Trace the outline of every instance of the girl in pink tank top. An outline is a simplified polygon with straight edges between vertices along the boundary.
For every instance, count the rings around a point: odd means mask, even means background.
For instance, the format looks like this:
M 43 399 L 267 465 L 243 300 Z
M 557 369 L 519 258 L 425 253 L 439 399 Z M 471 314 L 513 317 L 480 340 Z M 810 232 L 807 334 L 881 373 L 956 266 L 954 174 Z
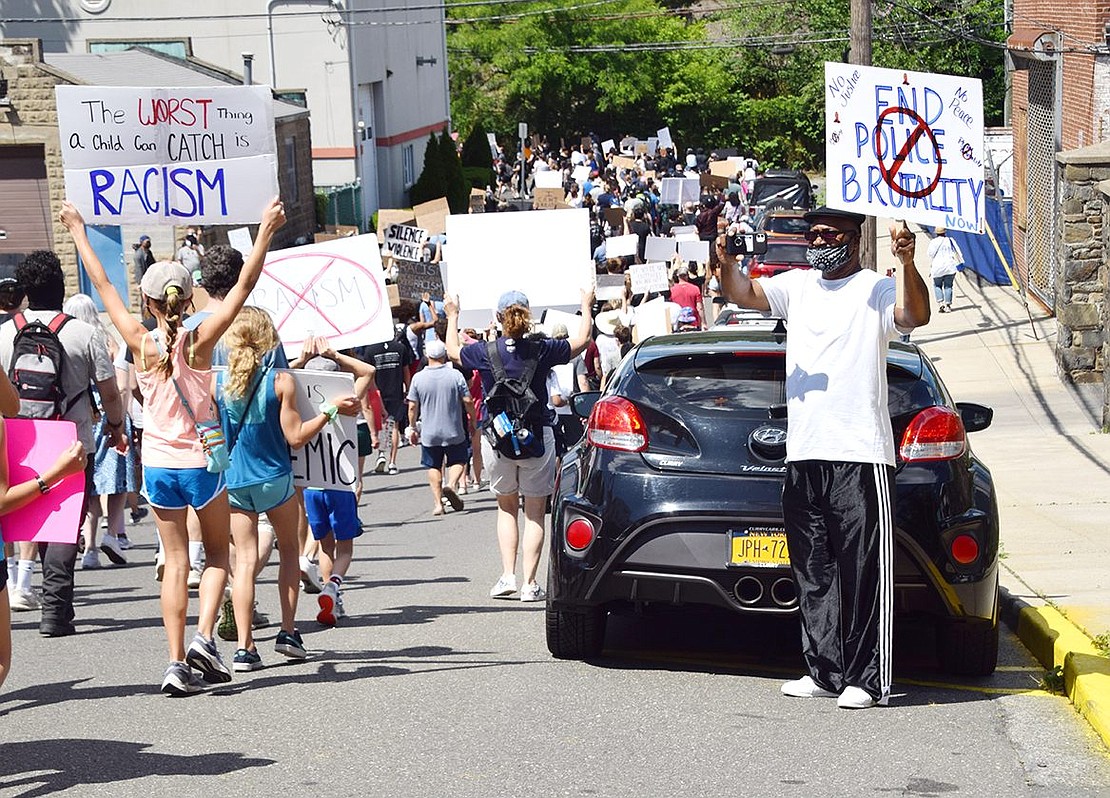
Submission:
M 258 280 L 273 234 L 286 222 L 282 203 L 276 197 L 263 214 L 254 247 L 245 261 L 237 281 L 220 305 L 190 333 L 181 326 L 192 295 L 192 277 L 180 263 L 165 261 L 151 265 L 141 280 L 142 301 L 158 325 L 150 332 L 131 313 L 108 278 L 87 237 L 83 218 L 72 204 L 65 202 L 59 219 L 72 234 L 87 275 L 98 291 L 111 320 L 136 359 L 138 384 L 144 400 L 144 491 L 153 509 L 166 560 L 161 591 L 161 605 L 171 661 L 164 674 L 161 690 L 169 695 L 185 695 L 201 691 L 206 683 L 222 683 L 232 679 L 212 639 L 216 617 L 227 581 L 230 516 L 228 501 L 221 474 L 209 473 L 195 424 L 215 418 L 210 396 L 212 350 L 242 307 Z M 197 632 L 187 649 L 185 642 L 189 565 L 186 514 L 191 506 L 200 520 L 206 563 L 199 590 L 200 603 Z

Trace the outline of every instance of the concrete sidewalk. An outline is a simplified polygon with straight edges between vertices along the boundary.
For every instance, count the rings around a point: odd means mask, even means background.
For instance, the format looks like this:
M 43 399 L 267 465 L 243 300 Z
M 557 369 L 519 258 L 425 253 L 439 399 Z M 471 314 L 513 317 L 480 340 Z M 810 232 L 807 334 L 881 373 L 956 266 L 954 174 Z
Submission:
M 1055 320 L 1033 302 L 1027 311 L 1018 292 L 1009 286 L 979 285 L 974 274 L 966 271 L 957 277 L 951 314 L 938 313 L 934 299 L 931 323 L 911 336 L 934 361 L 955 400 L 982 403 L 994 408 L 994 421 L 989 429 L 970 435 L 972 448 L 991 470 L 996 487 L 1001 523 L 1001 580 L 1004 590 L 1004 616 L 1046 668 L 1062 667 L 1071 699 L 1110 746 L 1110 662 L 1091 645 L 1091 638 L 1110 632 L 1110 537 L 1106 513 L 1110 498 L 1110 436 L 1099 429 L 1101 386 L 1080 392 L 1064 384 L 1057 373 L 1053 350 L 1056 334 Z M 879 220 L 879 271 L 894 265 L 886 236 L 887 220 Z M 932 292 L 925 251 L 930 237 L 919 231 L 917 264 Z

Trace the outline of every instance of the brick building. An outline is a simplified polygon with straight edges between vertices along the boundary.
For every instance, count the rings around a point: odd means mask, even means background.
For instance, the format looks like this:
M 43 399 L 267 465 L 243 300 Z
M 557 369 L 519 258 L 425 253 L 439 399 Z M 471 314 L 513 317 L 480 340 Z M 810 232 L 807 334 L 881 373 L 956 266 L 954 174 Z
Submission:
M 1012 69 L 1012 121 L 1014 148 L 1013 244 L 1016 270 L 1020 279 L 1049 310 L 1056 311 L 1059 231 L 1056 215 L 1058 205 L 1056 153 L 1089 146 L 1110 138 L 1110 51 L 1107 47 L 1107 25 L 1110 21 L 1110 0 L 1013 0 L 1013 32 L 1008 41 L 1008 62 Z
M 237 76 L 194 59 L 176 59 L 143 49 L 104 54 L 44 54 L 38 40 L 0 40 L 0 261 L 15 261 L 34 249 L 55 249 L 64 264 L 70 294 L 80 290 L 75 252 L 57 218 L 65 193 L 54 86 L 61 84 L 150 87 L 232 85 L 243 82 Z M 275 247 L 291 245 L 298 237 L 312 235 L 316 225 L 308 110 L 296 105 L 275 100 L 274 109 L 280 191 L 289 221 L 275 240 Z M 128 264 L 131 244 L 143 232 L 151 236 L 156 257 L 172 258 L 184 231 L 170 227 L 127 225 L 120 232 Z M 208 242 L 226 243 L 226 236 L 217 228 L 207 228 Z M 128 291 L 131 286 L 120 284 L 116 288 Z

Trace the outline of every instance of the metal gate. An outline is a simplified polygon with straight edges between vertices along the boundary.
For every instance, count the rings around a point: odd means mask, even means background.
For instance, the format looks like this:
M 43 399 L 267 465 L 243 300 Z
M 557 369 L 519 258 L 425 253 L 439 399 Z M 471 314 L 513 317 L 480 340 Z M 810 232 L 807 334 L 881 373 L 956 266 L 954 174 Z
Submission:
M 1056 236 L 1056 195 L 1057 191 L 1056 170 L 1055 112 L 1056 94 L 1055 78 L 1056 66 L 1054 62 L 1032 61 L 1028 70 L 1027 155 L 1027 198 L 1026 225 L 1024 245 L 1028 288 L 1042 300 L 1048 308 L 1054 309 L 1057 255 Z

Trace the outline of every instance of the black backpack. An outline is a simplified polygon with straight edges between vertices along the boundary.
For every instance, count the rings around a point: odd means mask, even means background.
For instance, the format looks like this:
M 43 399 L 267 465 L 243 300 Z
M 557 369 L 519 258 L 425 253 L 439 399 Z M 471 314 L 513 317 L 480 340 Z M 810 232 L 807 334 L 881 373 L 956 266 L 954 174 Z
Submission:
M 546 406 L 534 393 L 530 384 L 539 365 L 536 359 L 527 359 L 524 371 L 518 379 L 508 378 L 496 341 L 488 341 L 487 352 L 495 382 L 483 399 L 487 417 L 482 431 L 494 449 L 500 454 L 514 460 L 542 456 L 544 452 L 542 428 Z
M 65 355 L 59 336 L 61 330 L 73 317 L 58 312 L 48 324 L 37 321 L 28 321 L 22 312 L 12 317 L 16 328 L 9 372 L 9 377 L 21 399 L 19 417 L 39 419 L 60 419 L 80 399 L 81 393 L 67 403 L 62 381 Z

